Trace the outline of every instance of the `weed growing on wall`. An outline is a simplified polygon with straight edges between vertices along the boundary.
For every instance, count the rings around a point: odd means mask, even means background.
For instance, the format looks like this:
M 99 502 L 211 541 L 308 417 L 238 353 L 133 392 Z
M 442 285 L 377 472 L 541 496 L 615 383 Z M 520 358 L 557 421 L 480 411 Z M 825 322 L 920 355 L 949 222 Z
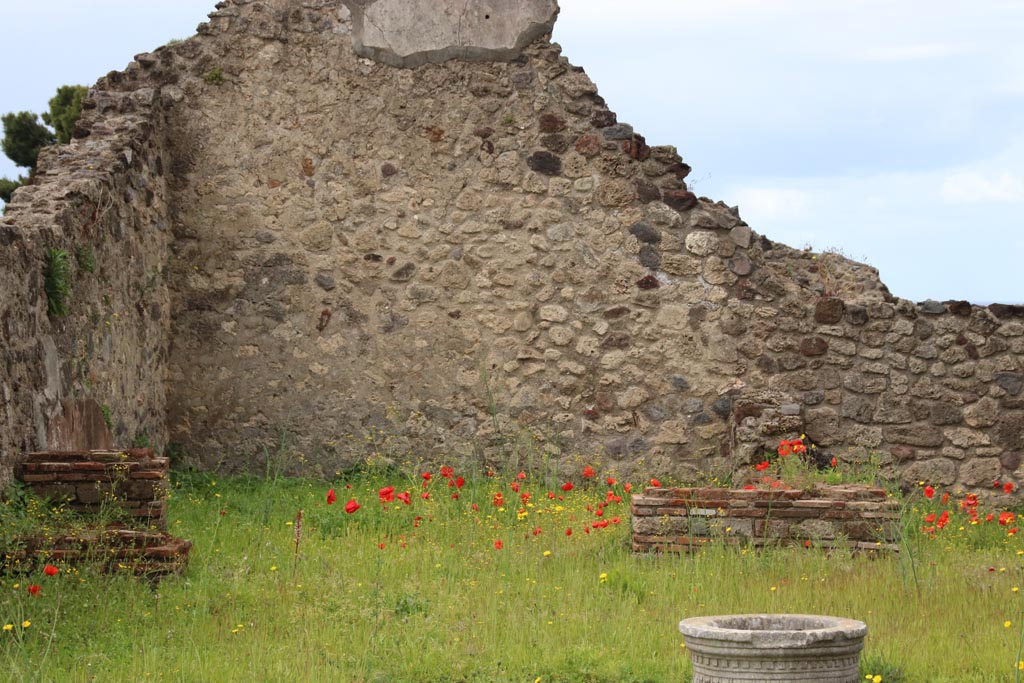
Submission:
M 46 253 L 46 262 L 44 272 L 44 288 L 48 301 L 48 313 L 55 317 L 65 317 L 69 312 L 69 305 L 68 300 L 71 289 L 71 280 L 69 256 L 65 250 L 57 248 L 49 248 Z
M 220 67 L 216 67 L 203 74 L 203 80 L 210 85 L 219 85 L 223 84 L 225 80 L 222 68 Z
M 78 246 L 75 251 L 76 260 L 80 269 L 86 273 L 91 273 L 95 272 L 96 266 L 95 254 L 91 247 L 85 246 Z
M 112 411 L 109 405 L 105 404 L 101 404 L 100 409 L 103 420 L 108 429 L 113 429 Z

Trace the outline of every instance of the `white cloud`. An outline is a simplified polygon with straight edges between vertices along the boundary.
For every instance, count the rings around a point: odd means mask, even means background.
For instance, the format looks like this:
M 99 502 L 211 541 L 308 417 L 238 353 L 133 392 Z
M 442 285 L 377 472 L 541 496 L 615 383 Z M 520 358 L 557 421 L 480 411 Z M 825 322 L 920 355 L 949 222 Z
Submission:
M 1024 181 L 1008 173 L 988 174 L 974 170 L 957 172 L 946 177 L 942 184 L 942 198 L 948 202 L 957 203 L 1006 202 L 1024 201 Z
M 811 202 L 812 194 L 801 190 L 777 188 L 753 187 L 740 188 L 732 193 L 744 216 L 756 216 L 759 221 L 773 222 L 797 219 L 806 215 Z
M 939 59 L 967 54 L 973 50 L 971 46 L 964 44 L 938 43 L 930 43 L 926 44 L 880 46 L 868 48 L 860 52 L 857 56 L 860 60 L 872 62 L 903 62 Z

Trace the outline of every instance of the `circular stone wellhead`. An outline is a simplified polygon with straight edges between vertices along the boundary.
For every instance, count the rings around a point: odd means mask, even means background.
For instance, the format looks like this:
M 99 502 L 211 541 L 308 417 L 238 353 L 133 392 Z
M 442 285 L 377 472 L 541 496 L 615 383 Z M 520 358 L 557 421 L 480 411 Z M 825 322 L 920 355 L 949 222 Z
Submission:
M 693 668 L 693 683 L 740 683 L 744 681 L 783 681 L 807 683 L 854 683 L 859 680 L 858 662 L 867 630 L 866 624 L 856 620 L 827 616 L 791 614 L 743 614 L 689 618 L 680 622 L 679 628 L 691 657 Z

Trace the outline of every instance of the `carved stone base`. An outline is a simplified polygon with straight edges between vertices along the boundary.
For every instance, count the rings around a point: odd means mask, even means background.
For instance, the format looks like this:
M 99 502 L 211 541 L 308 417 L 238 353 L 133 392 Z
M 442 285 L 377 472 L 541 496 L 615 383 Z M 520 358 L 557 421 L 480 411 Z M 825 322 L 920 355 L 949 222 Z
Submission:
M 867 628 L 864 622 L 829 616 L 780 614 L 748 614 L 702 617 L 683 620 L 679 627 L 693 663 L 693 683 L 736 683 L 749 682 L 854 683 L 859 680 L 858 662 Z

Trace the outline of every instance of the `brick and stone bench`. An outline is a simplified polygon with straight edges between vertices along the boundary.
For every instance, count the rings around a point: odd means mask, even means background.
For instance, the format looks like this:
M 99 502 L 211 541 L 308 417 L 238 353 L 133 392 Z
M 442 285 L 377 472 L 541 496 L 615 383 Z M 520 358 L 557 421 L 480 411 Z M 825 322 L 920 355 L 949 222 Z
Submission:
M 648 488 L 631 499 L 633 551 L 688 552 L 712 542 L 758 546 L 771 545 L 795 545 L 827 548 L 846 547 L 856 551 L 898 551 L 900 505 L 882 489 L 859 485 L 826 486 L 822 485 L 810 490 L 777 489 L 757 490 L 713 488 Z
M 129 573 L 142 576 L 157 577 L 173 574 L 178 576 L 185 570 L 192 545 L 191 541 L 174 537 L 166 533 L 118 528 L 87 529 L 71 533 L 24 538 L 19 549 L 7 561 L 10 566 L 38 567 L 40 561 L 93 566 L 106 573 Z
M 97 514 L 109 509 L 142 524 L 166 531 L 166 520 L 169 462 L 167 458 L 155 456 L 151 448 L 120 450 L 88 450 L 49 452 L 36 452 L 27 454 L 17 473 L 18 478 L 38 496 L 54 502 L 64 503 L 69 509 L 82 514 Z
M 84 517 L 85 527 L 64 533 L 50 533 L 43 537 L 30 536 L 20 539 L 19 550 L 7 560 L 9 566 L 30 568 L 41 561 L 93 565 L 106 572 L 126 572 L 153 577 L 181 573 L 186 566 L 192 542 L 166 534 L 167 495 L 169 486 L 169 460 L 147 448 L 122 450 L 73 450 L 28 453 L 17 470 L 17 477 L 37 496 L 62 505 Z

